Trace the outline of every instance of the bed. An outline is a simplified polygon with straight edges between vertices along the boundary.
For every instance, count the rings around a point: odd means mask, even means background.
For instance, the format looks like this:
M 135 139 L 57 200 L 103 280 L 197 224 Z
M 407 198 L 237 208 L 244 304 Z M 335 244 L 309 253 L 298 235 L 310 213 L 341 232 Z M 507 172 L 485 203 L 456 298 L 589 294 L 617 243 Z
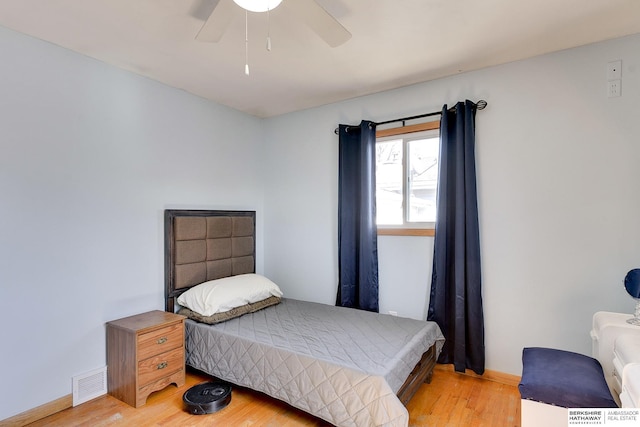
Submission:
M 166 311 L 180 310 L 189 317 L 185 323 L 186 364 L 222 380 L 259 391 L 338 426 L 408 426 L 408 412 L 404 406 L 424 382 L 429 382 L 444 339 L 438 326 L 434 323 L 291 299 L 274 292 L 261 300 L 208 317 L 180 306 L 179 299 L 212 283 L 243 283 L 248 280 L 269 280 L 255 273 L 255 211 L 165 210 L 165 291 Z M 239 309 L 241 315 L 205 322 L 215 316 L 232 314 Z

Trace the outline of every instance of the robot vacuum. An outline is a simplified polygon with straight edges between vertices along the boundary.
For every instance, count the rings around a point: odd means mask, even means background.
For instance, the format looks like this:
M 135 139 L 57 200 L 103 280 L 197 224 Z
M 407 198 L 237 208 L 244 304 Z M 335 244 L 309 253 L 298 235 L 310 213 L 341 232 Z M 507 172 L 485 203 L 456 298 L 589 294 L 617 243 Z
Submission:
M 221 382 L 208 382 L 193 386 L 184 393 L 183 400 L 187 412 L 196 415 L 209 414 L 214 413 L 226 407 L 231 402 L 231 393 L 232 389 L 229 384 Z

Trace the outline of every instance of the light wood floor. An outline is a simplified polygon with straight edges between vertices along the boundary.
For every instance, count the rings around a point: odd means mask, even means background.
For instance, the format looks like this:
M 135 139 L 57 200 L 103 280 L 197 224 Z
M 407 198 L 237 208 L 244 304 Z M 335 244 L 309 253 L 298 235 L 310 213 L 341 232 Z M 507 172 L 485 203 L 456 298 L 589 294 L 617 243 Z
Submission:
M 178 388 L 173 385 L 151 395 L 144 406 L 136 409 L 110 396 L 104 396 L 30 424 L 30 426 L 89 426 L 93 427 L 112 426 L 182 426 L 186 427 L 213 426 L 257 426 L 276 427 L 311 426 L 325 427 L 330 425 L 288 405 L 259 393 L 237 387 L 233 389 L 231 404 L 217 413 L 206 415 L 191 415 L 182 409 L 182 395 L 191 386 L 212 379 L 200 373 L 188 372 L 186 384 Z M 410 414 L 409 427 L 433 426 L 520 427 L 520 398 L 517 387 L 459 374 L 442 369 L 436 369 L 431 384 L 424 384 L 407 406 Z

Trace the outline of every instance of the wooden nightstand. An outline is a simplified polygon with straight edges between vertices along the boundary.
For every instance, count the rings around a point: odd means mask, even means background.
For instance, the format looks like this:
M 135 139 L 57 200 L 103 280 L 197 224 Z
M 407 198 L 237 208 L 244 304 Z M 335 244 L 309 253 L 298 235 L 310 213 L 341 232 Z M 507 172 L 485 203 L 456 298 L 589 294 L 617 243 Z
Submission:
M 109 394 L 135 407 L 144 405 L 150 393 L 164 388 L 168 385 L 174 383 L 178 386 L 185 385 L 184 316 L 162 311 L 152 311 L 112 321 L 107 323 L 107 381 Z

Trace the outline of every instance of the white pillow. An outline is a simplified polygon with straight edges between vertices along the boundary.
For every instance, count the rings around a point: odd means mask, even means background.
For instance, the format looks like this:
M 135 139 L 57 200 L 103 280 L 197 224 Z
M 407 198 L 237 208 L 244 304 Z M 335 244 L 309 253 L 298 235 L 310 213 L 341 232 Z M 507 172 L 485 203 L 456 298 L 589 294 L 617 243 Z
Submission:
M 181 294 L 178 298 L 178 304 L 204 316 L 209 316 L 251 303 L 263 300 L 271 296 L 282 297 L 282 292 L 278 286 L 266 277 L 256 274 L 243 274 L 205 282 L 193 287 Z

